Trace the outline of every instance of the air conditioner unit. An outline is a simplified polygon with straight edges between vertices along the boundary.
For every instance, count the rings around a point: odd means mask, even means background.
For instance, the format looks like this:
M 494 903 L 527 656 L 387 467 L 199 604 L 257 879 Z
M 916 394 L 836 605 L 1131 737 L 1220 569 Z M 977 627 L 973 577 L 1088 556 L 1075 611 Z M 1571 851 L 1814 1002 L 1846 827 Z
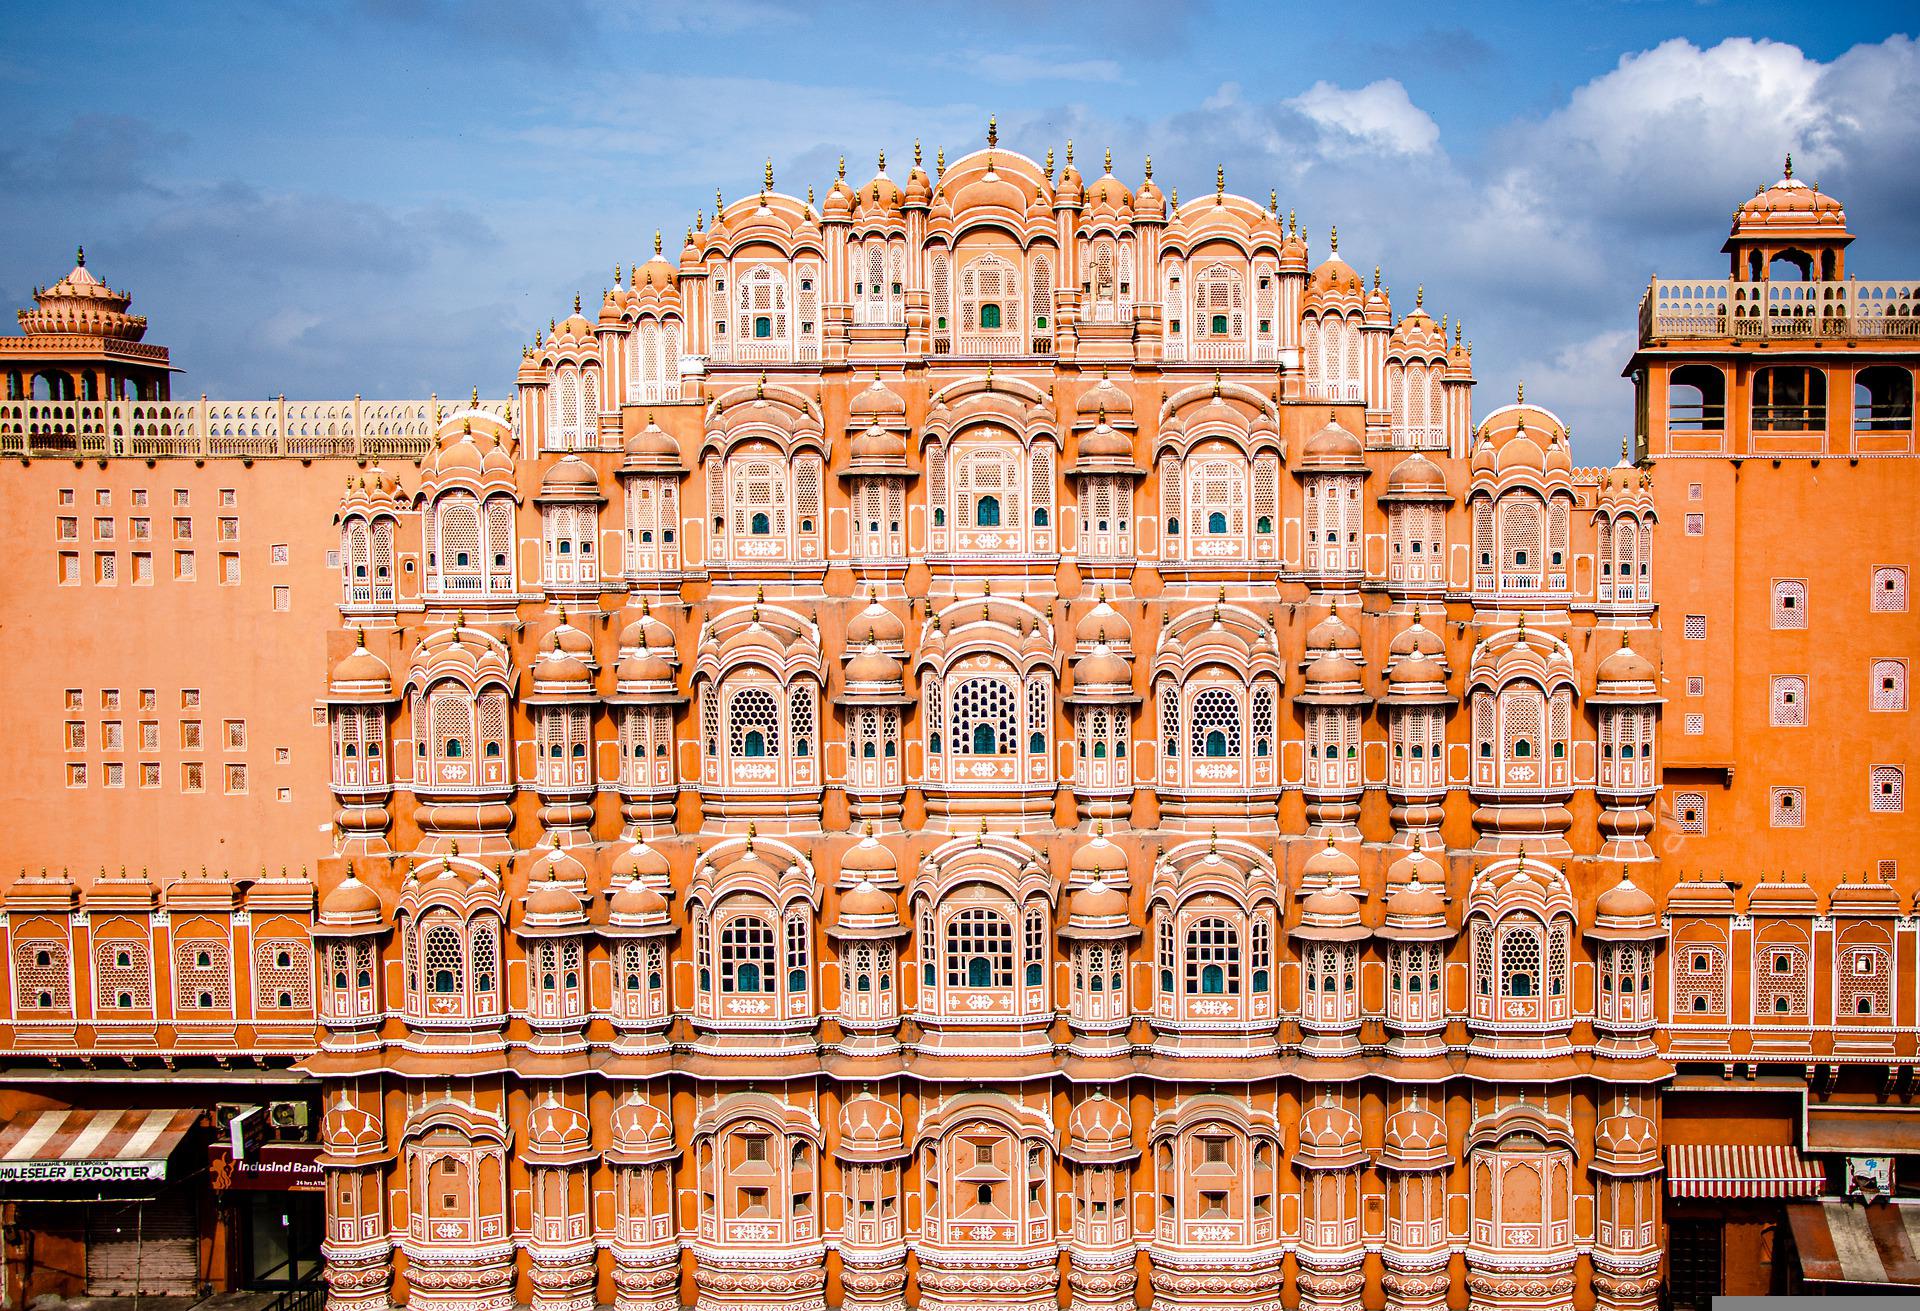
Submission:
M 305 1101 L 279 1101 L 268 1104 L 268 1121 L 275 1129 L 306 1129 L 310 1121 L 310 1109 Z

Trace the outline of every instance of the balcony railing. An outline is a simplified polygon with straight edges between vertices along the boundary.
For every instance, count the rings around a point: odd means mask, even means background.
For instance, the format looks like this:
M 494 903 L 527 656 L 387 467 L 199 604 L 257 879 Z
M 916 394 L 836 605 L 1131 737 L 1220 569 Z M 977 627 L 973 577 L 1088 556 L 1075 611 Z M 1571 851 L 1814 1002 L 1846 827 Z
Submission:
M 436 396 L 424 400 L 268 401 L 66 401 L 12 400 L 0 402 L 0 455 L 159 458 L 415 458 L 431 452 L 443 407 Z M 478 410 L 505 418 L 508 400 L 479 400 Z M 447 408 L 473 408 L 464 399 Z
M 1051 331 L 1038 329 L 1030 336 L 1014 329 L 951 333 L 936 333 L 933 342 L 934 354 L 998 357 L 1052 353 L 1054 346 Z
M 1640 338 L 1643 343 L 1655 338 L 1809 339 L 1874 338 L 1920 339 L 1920 281 L 1743 282 L 1658 279 L 1652 281 L 1640 307 Z
M 1273 362 L 1278 360 L 1278 347 L 1267 340 L 1252 344 L 1239 340 L 1203 339 L 1188 341 L 1182 338 L 1166 338 L 1163 348 L 1164 358 L 1170 362 L 1223 363 Z

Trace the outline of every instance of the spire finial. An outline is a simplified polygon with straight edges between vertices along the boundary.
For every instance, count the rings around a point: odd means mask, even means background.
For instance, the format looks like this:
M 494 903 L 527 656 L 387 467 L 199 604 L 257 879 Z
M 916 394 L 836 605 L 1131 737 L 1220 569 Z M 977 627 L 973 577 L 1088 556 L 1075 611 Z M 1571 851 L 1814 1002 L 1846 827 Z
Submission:
M 913 153 L 914 164 L 915 168 L 919 168 L 922 163 L 922 149 L 920 139 L 916 137 L 914 141 Z
M 1337 225 L 1333 225 L 1330 230 L 1330 251 L 1337 254 L 1338 248 L 1338 234 Z
M 1519 380 L 1516 386 L 1516 404 L 1524 404 L 1524 380 Z
M 1055 156 L 1053 147 L 1049 147 L 1045 157 L 1045 172 L 1050 183 L 1051 182 L 1054 169 Z
M 1422 308 L 1424 300 L 1424 284 L 1418 284 L 1416 290 L 1416 309 Z M 1378 271 L 1376 266 L 1376 280 L 1378 276 Z
M 1223 199 L 1225 183 L 1223 165 L 1216 165 L 1216 195 L 1217 201 Z
M 1269 198 L 1269 214 L 1277 217 L 1277 189 L 1270 189 Z
M 578 315 L 581 311 L 581 297 L 580 293 L 576 291 L 573 302 L 573 312 Z
M 715 198 L 716 221 L 717 223 L 724 208 L 723 196 L 720 189 L 716 187 Z
M 838 158 L 837 173 L 838 180 L 844 181 L 845 173 L 845 158 L 843 154 Z
M 86 262 L 85 252 L 83 246 L 76 246 L 76 262 L 78 267 L 84 267 Z
M 884 174 L 886 167 L 886 153 L 884 149 L 880 149 L 877 154 L 878 173 Z
M 1296 237 L 1298 233 L 1297 224 L 1297 211 L 1290 207 L 1288 215 L 1288 235 L 1290 239 Z
M 1112 171 L 1112 156 L 1111 147 L 1105 149 L 1103 161 L 1103 172 L 1110 175 Z
M 945 163 L 943 147 L 936 150 L 936 176 L 940 177 L 944 175 Z
M 656 256 L 661 254 L 662 250 L 662 237 L 660 229 L 656 229 L 653 236 L 653 248 Z
M 1066 164 L 1070 166 L 1073 164 L 1074 154 L 1074 145 L 1073 141 L 1070 137 L 1066 142 L 1065 151 Z
M 763 193 L 773 190 L 774 180 L 773 167 L 769 156 L 765 161 L 763 172 Z
M 990 148 L 997 146 L 997 115 L 990 115 L 987 133 L 987 143 Z
M 1784 176 L 1790 180 L 1793 175 L 1793 168 L 1791 152 L 1790 152 L 1785 155 L 1784 172 Z

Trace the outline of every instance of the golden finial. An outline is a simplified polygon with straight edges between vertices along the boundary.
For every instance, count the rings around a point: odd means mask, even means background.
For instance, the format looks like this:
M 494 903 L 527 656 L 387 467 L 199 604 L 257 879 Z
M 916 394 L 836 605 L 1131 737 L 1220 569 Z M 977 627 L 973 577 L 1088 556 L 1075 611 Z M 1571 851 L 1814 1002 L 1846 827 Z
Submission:
M 1112 171 L 1112 156 L 1111 147 L 1105 149 L 1103 163 L 1103 172 L 1110 175 Z
M 815 204 L 815 194 L 813 184 L 809 183 L 807 190 L 807 208 L 809 212 L 808 217 L 811 217 L 811 211 Z
M 715 198 L 716 222 L 718 222 L 724 207 L 723 197 L 720 189 L 716 187 Z
M 1296 211 L 1290 208 L 1288 216 L 1288 234 L 1290 238 L 1297 236 L 1297 224 Z
M 1270 189 L 1269 198 L 1269 212 L 1277 217 L 1277 189 Z
M 988 831 L 987 822 L 985 818 L 981 818 L 976 836 L 976 848 L 984 847 L 984 839 Z
M 1338 239 L 1337 224 L 1330 229 L 1330 250 L 1337 255 L 1338 245 Z
M 744 850 L 746 855 L 751 856 L 753 852 L 753 846 L 757 828 L 753 821 L 749 821 Z
M 838 180 L 844 181 L 845 175 L 845 158 L 843 154 L 838 158 L 837 174 Z
M 1784 174 L 1786 178 L 1791 179 L 1793 175 L 1792 153 L 1788 152 L 1785 157 Z
M 662 251 L 662 238 L 660 229 L 656 229 L 653 236 L 653 249 L 656 256 L 660 255 Z
M 696 217 L 695 230 L 704 232 L 704 210 L 696 210 Z
M 1416 290 L 1416 309 L 1422 308 L 1424 299 L 1424 284 L 1418 284 Z M 1376 280 L 1378 275 L 1376 267 Z
M 1145 178 L 1148 182 L 1152 180 L 1153 170 L 1152 158 L 1150 154 L 1146 154 L 1144 162 L 1144 168 Z
M 1065 155 L 1066 165 L 1071 167 L 1073 163 L 1074 153 L 1074 145 L 1073 141 L 1070 137 L 1066 142 Z
M 1170 192 L 1170 204 L 1173 211 L 1177 214 L 1179 206 L 1179 192 L 1176 185 Z
M 936 150 L 936 176 L 943 176 L 945 167 L 944 151 L 943 147 Z
M 1520 404 L 1524 404 L 1524 381 L 1522 380 L 1517 383 L 1516 390 L 1516 403 Z
M 366 645 L 364 628 L 356 628 L 357 649 L 365 649 Z
M 1454 336 L 1454 344 L 1457 349 L 1461 345 L 1462 324 L 1457 322 L 1453 326 Z
M 990 115 L 987 136 L 987 143 L 990 148 L 997 146 L 997 115 Z
M 86 260 L 85 254 L 83 246 L 76 246 L 76 262 L 78 267 L 84 267 Z M 1789 176 L 1791 171 L 1789 166 Z
M 1049 181 L 1051 181 L 1054 168 L 1054 151 L 1052 147 L 1049 147 L 1045 159 L 1045 171 Z
M 1372 288 L 1375 292 L 1379 292 L 1381 285 L 1381 269 L 1379 265 L 1374 267 Z
M 774 183 L 773 167 L 769 156 L 765 161 L 763 173 L 763 193 L 772 191 Z
M 766 383 L 766 375 L 763 370 L 759 375 L 756 384 L 756 399 L 764 399 L 764 391 Z
M 577 291 L 574 296 L 573 305 L 573 312 L 578 315 L 581 310 L 581 295 Z
M 878 152 L 877 156 L 878 172 L 884 174 L 886 170 L 886 153 L 883 149 Z
M 913 159 L 915 168 L 921 167 L 922 161 L 922 151 L 920 139 L 916 137 L 914 143 L 914 152 Z
M 1224 199 L 1224 165 L 1216 165 L 1216 193 L 1217 203 Z
M 1221 392 L 1221 372 L 1217 369 L 1213 373 L 1212 390 L 1212 398 L 1219 399 Z

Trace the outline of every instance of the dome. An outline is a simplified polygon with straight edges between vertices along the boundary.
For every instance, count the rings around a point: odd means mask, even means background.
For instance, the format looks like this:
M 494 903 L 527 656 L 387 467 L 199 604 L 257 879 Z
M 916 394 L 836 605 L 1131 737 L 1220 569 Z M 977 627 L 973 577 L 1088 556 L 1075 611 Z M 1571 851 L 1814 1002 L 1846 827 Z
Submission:
M 897 904 L 894 896 L 868 880 L 863 879 L 840 897 L 839 907 L 842 918 L 897 919 Z
M 1389 1116 L 1384 1127 L 1382 1164 L 1392 1168 L 1428 1165 L 1444 1166 L 1451 1163 L 1446 1124 L 1439 1115 L 1424 1106 L 1410 1105 Z
M 874 596 L 866 607 L 858 612 L 849 623 L 849 641 L 874 642 L 888 648 L 903 648 L 905 633 L 904 622 Z
M 17 317 L 22 329 L 28 336 L 56 334 L 102 337 L 138 343 L 146 331 L 147 319 L 126 313 L 132 296 L 107 287 L 86 268 L 84 249 L 76 251 L 76 266 L 53 286 L 35 293 L 35 308 L 19 310 Z
M 524 903 L 524 927 L 528 929 L 584 926 L 585 920 L 580 896 L 562 883 L 560 868 L 550 865 L 543 872 L 544 880 L 530 887 Z M 579 882 L 584 883 L 586 871 L 570 855 L 566 859 L 579 874 Z
M 1305 681 L 1309 686 L 1324 687 L 1357 684 L 1361 678 L 1361 670 L 1351 659 L 1339 654 L 1326 654 L 1312 661 L 1305 672 Z
M 1392 639 L 1389 648 L 1389 657 L 1400 657 L 1417 654 L 1436 659 L 1444 658 L 1444 641 L 1438 633 L 1426 628 L 1417 615 L 1412 622 Z
M 567 454 L 550 467 L 543 478 L 540 489 L 541 497 L 559 496 L 576 497 L 582 495 L 599 496 L 600 489 L 597 476 L 591 466 L 574 454 Z
M 1072 1109 L 1067 1126 L 1069 1151 L 1078 1154 L 1106 1154 L 1117 1149 L 1130 1151 L 1132 1134 L 1131 1119 L 1123 1101 L 1097 1091 Z
M 1134 196 L 1134 212 L 1137 219 L 1164 219 L 1167 209 L 1166 198 L 1152 178 L 1152 163 L 1150 155 L 1146 160 L 1144 180 Z
M 656 848 L 643 842 L 636 840 L 614 858 L 610 871 L 613 881 L 618 882 L 643 879 L 651 884 L 668 885 L 670 880 L 670 866 L 665 856 Z
M 652 615 L 650 604 L 643 600 L 640 614 L 622 629 L 619 639 L 619 646 L 625 650 L 637 650 L 648 649 L 671 655 L 675 646 L 672 630 Z
M 1360 1151 L 1362 1142 L 1361 1128 L 1358 1118 L 1347 1108 L 1331 1101 L 1324 1101 L 1307 1109 L 1300 1121 L 1299 1145 L 1302 1152 L 1318 1156 L 1345 1156 Z
M 1658 906 L 1654 898 L 1634 883 L 1624 868 L 1618 883 L 1600 894 L 1595 903 L 1594 911 L 1597 918 L 1615 920 L 1644 920 L 1650 922 L 1657 916 Z
M 1613 1166 L 1655 1166 L 1660 1158 L 1660 1133 L 1650 1118 L 1631 1110 L 1624 1110 L 1599 1121 L 1594 1130 L 1594 1149 L 1597 1164 Z
M 391 690 L 391 673 L 386 663 L 366 649 L 364 630 L 356 630 L 357 644 L 355 650 L 335 665 L 329 678 L 336 691 L 361 685 L 387 691 Z
M 900 210 L 904 198 L 900 186 L 886 174 L 885 155 L 883 151 L 878 158 L 878 170 L 875 176 L 855 192 L 855 201 L 862 217 L 876 217 L 896 213 Z
M 869 641 L 859 654 L 846 664 L 845 679 L 848 684 L 883 684 L 898 685 L 902 683 L 903 669 L 900 661 L 882 650 L 877 644 Z
M 1336 880 L 1357 878 L 1359 871 L 1356 862 L 1329 839 L 1326 845 L 1307 859 L 1302 869 L 1303 880 Z
M 1387 867 L 1386 882 L 1391 886 L 1417 881 L 1432 887 L 1444 887 L 1446 883 L 1446 869 L 1422 847 L 1416 847 Z
M 608 903 L 609 921 L 617 925 L 630 925 L 645 921 L 661 921 L 668 915 L 668 906 L 665 898 L 636 873 L 629 881 L 610 896 Z
M 1386 900 L 1381 935 L 1388 938 L 1429 939 L 1446 936 L 1446 902 L 1438 886 L 1416 878 L 1397 888 Z
M 1093 882 L 1074 891 L 1069 899 L 1069 915 L 1071 919 L 1081 921 L 1104 921 L 1125 920 L 1129 912 L 1128 898 L 1125 893 L 1096 878 Z
M 1364 448 L 1360 440 L 1339 423 L 1330 413 L 1328 423 L 1307 440 L 1303 448 L 1300 466 L 1301 470 L 1326 470 L 1356 471 L 1364 468 Z
M 671 683 L 676 675 L 673 666 L 666 658 L 654 651 L 648 651 L 624 657 L 617 664 L 615 674 L 617 682 L 621 684 L 660 683 Z
M 876 376 L 869 386 L 855 393 L 849 405 L 849 427 L 863 426 L 876 422 L 905 427 L 907 420 L 906 401 Z
M 378 893 L 349 870 L 347 877 L 327 893 L 320 903 L 318 913 L 321 920 L 348 923 L 370 918 L 378 922 L 382 911 L 382 903 Z
M 1360 275 L 1349 265 L 1337 256 L 1337 236 L 1333 246 L 1335 253 L 1313 270 L 1308 279 L 1307 293 L 1310 297 L 1318 293 L 1325 295 L 1350 295 L 1358 297 L 1363 294 L 1364 288 Z
M 1071 859 L 1070 868 L 1075 877 L 1091 876 L 1096 881 L 1106 876 L 1117 876 L 1109 881 L 1124 882 L 1128 876 L 1129 865 L 1125 852 L 1105 836 L 1104 825 L 1096 821 L 1091 839 L 1077 847 Z
M 1337 610 L 1330 609 L 1326 615 L 1309 629 L 1305 641 L 1307 651 L 1333 652 L 1337 651 L 1358 653 L 1360 646 L 1359 634 L 1339 615 Z
M 1133 402 L 1129 393 L 1114 383 L 1104 370 L 1094 385 L 1082 391 L 1076 403 L 1076 413 L 1081 421 L 1093 422 L 1104 416 L 1108 421 L 1131 422 L 1133 414 Z
M 642 465 L 664 470 L 682 468 L 681 454 L 678 443 L 673 437 L 658 426 L 653 414 L 649 411 L 646 427 L 627 439 L 624 445 L 624 453 L 628 464 Z
M 897 879 L 898 868 L 897 859 L 887 846 L 874 837 L 869 823 L 861 840 L 842 854 L 840 868 L 843 878 L 859 876 L 862 881 L 868 877 L 876 877 L 882 882 L 892 883 Z
M 1842 205 L 1838 200 L 1793 177 L 1792 158 L 1788 155 L 1782 177 L 1741 204 L 1735 216 L 1736 230 L 1758 224 L 1773 225 L 1783 218 L 1799 223 L 1818 222 L 1844 226 L 1845 218 Z
M 1370 934 L 1360 920 L 1360 908 L 1357 899 L 1343 888 L 1327 887 L 1310 894 L 1302 903 L 1300 922 L 1293 931 L 1293 936 L 1307 940 L 1348 941 L 1366 938 Z
M 1104 417 L 1097 426 L 1078 440 L 1077 457 L 1084 461 L 1101 460 L 1130 461 L 1134 453 L 1132 440 L 1126 435 L 1105 422 Z
M 901 1152 L 905 1149 L 903 1120 L 898 1108 L 886 1100 L 869 1093 L 860 1093 L 848 1099 L 841 1109 L 839 1132 L 839 1152 L 857 1159 L 872 1154 Z
M 1109 645 L 1099 644 L 1091 653 L 1077 657 L 1072 664 L 1075 686 L 1103 686 L 1130 685 L 1132 681 L 1131 670 L 1127 661 L 1114 653 Z
M 1423 454 L 1414 453 L 1399 462 L 1390 473 L 1381 499 L 1418 500 L 1452 500 L 1444 474 L 1439 466 Z
M 1082 614 L 1075 624 L 1075 641 L 1077 645 L 1088 646 L 1103 642 L 1124 644 L 1130 641 L 1130 625 L 1124 616 L 1110 605 L 1104 588 L 1102 587 L 1095 605 Z
M 611 1135 L 607 1160 L 615 1164 L 645 1164 L 669 1160 L 677 1154 L 671 1121 L 665 1113 L 642 1097 L 636 1088 L 622 1103 L 615 1107 L 610 1117 Z
M 1397 687 L 1416 685 L 1444 684 L 1447 676 L 1446 671 L 1432 659 L 1424 655 L 1407 656 L 1397 662 L 1388 675 L 1389 683 Z
M 1657 675 L 1653 664 L 1631 647 L 1627 634 L 1622 633 L 1620 647 L 1600 662 L 1595 680 L 1602 689 L 1628 684 L 1652 684 Z
M 849 455 L 853 461 L 866 464 L 905 462 L 908 447 L 901 436 L 876 423 L 863 431 L 849 443 Z

